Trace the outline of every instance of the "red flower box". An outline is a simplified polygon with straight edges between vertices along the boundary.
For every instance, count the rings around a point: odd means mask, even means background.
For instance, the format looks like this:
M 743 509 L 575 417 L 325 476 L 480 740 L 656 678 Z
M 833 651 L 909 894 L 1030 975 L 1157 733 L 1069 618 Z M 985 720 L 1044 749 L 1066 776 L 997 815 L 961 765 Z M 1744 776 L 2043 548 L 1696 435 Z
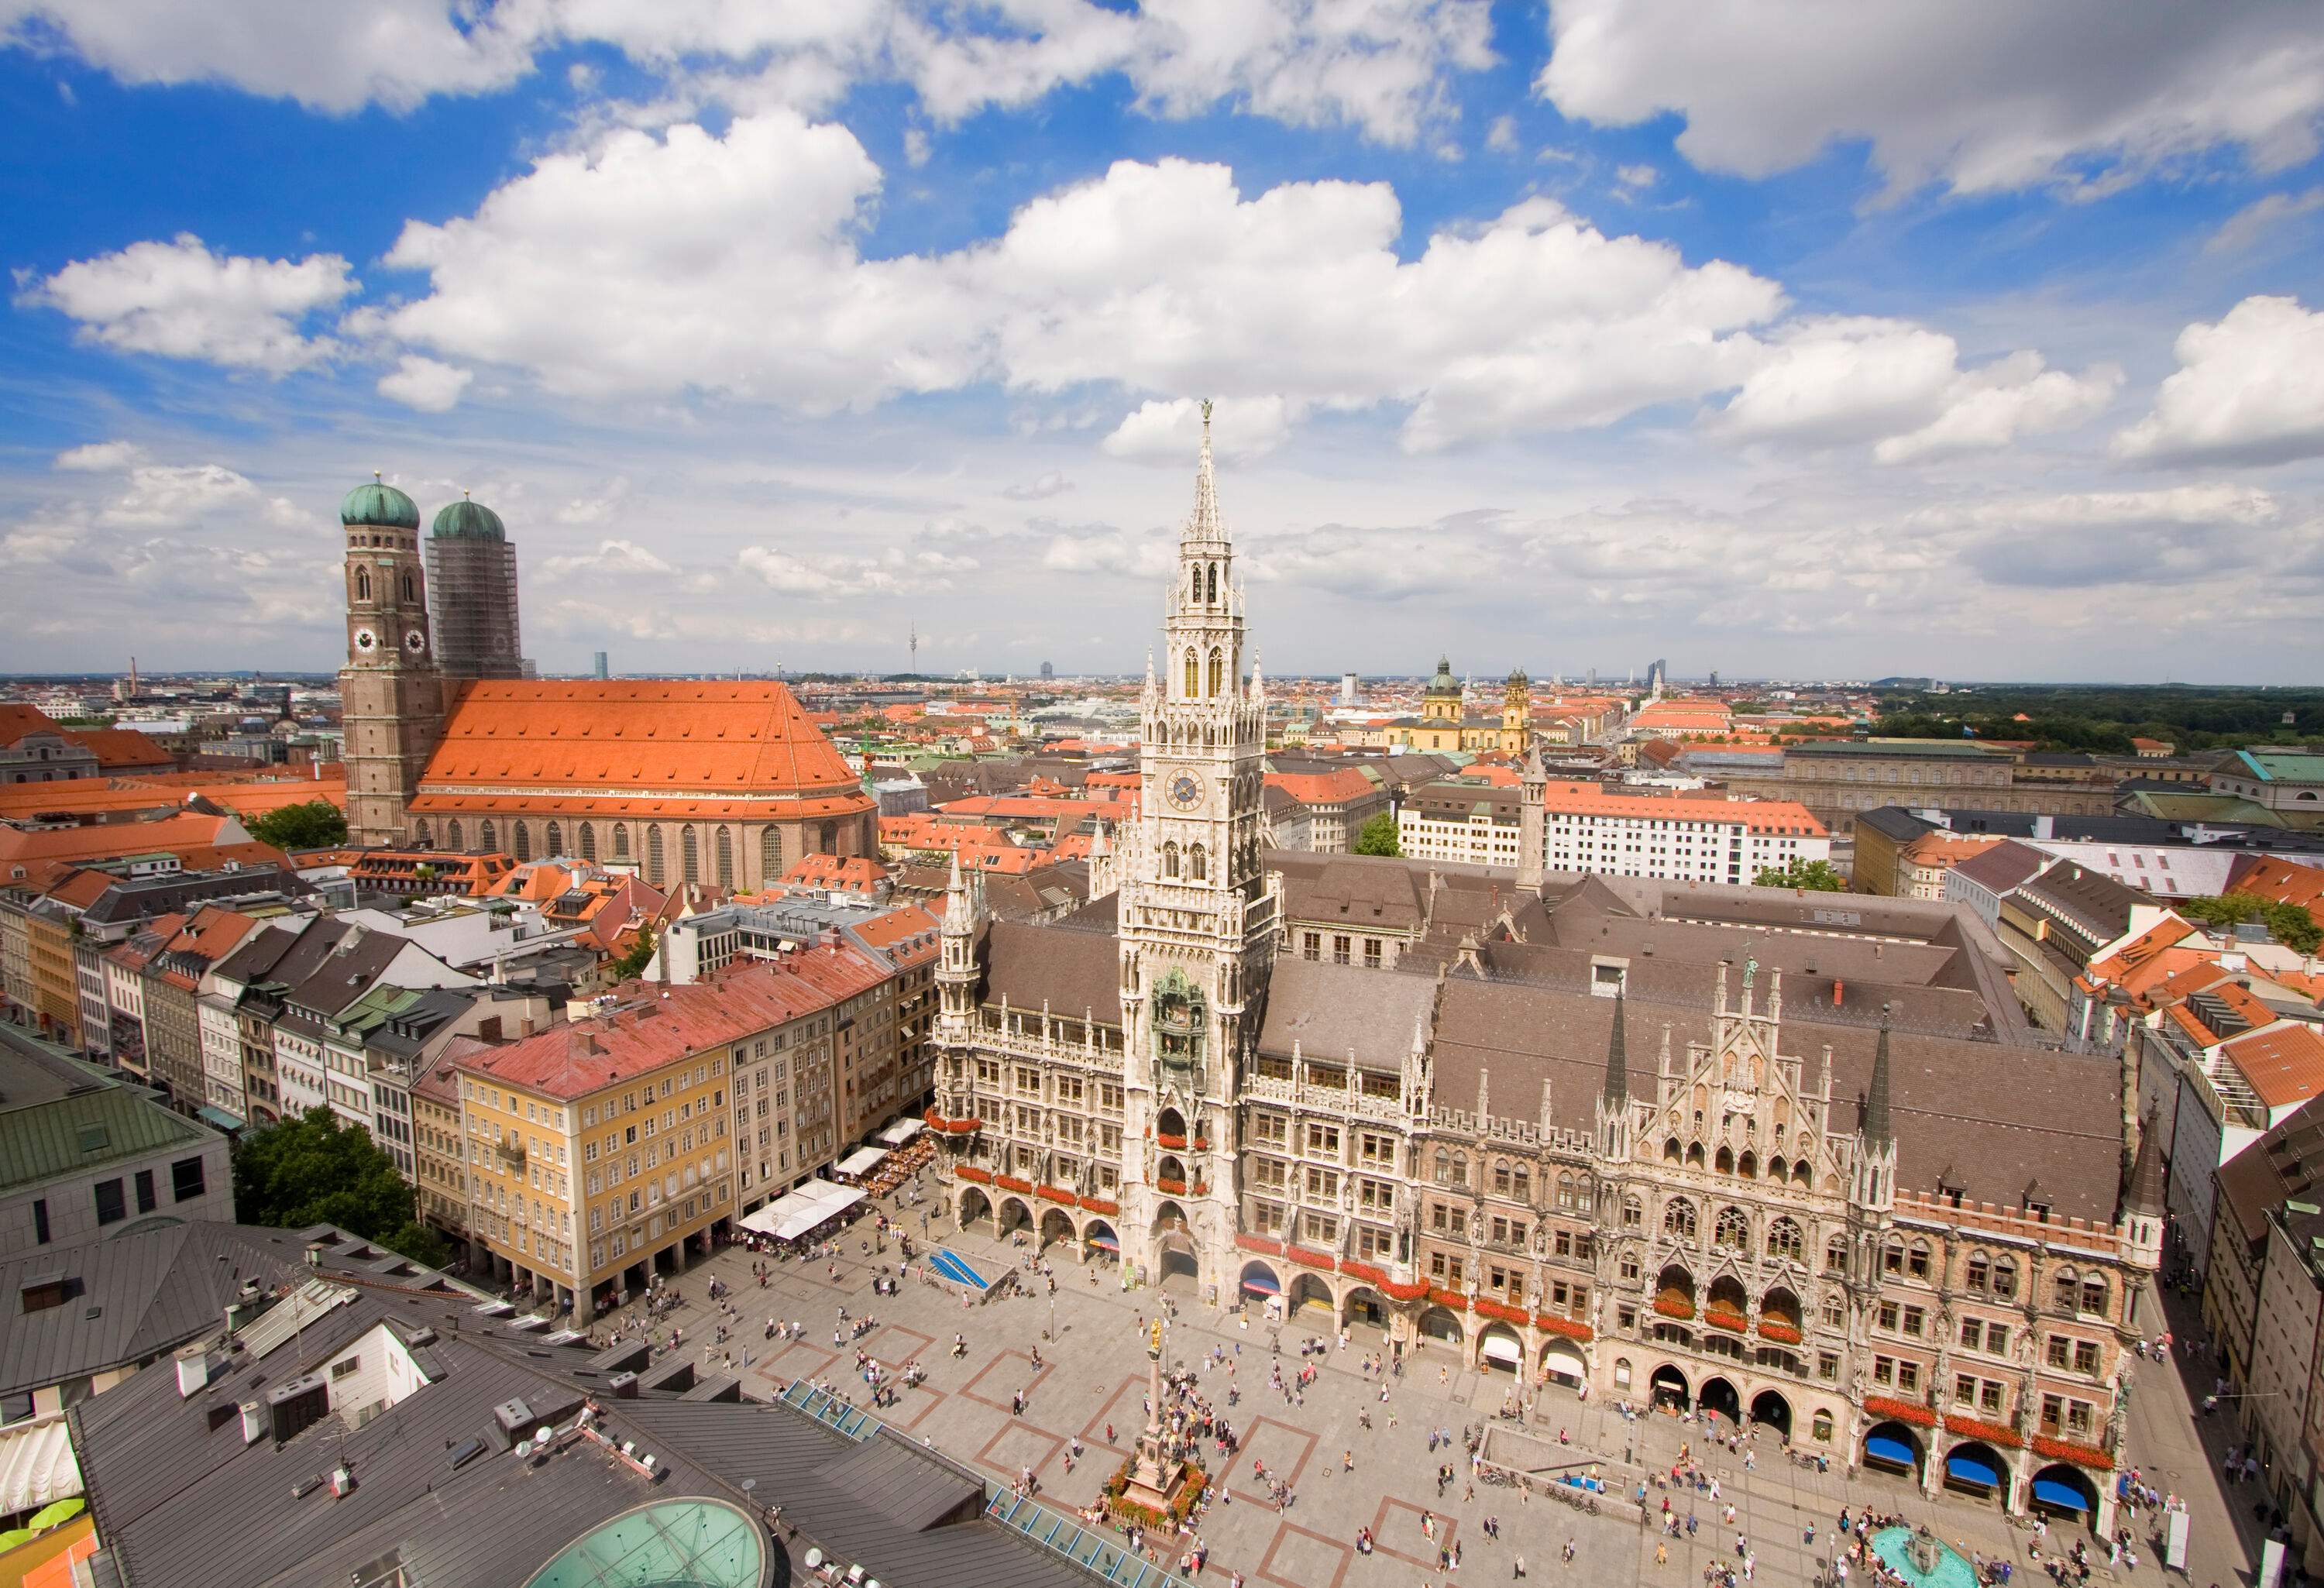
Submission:
M 1212 1145 L 1207 1138 L 1194 1137 L 1191 1144 L 1194 1150 L 1208 1150 Z
M 1328 1255 L 1294 1247 L 1286 1246 L 1282 1254 L 1286 1260 L 1312 1268 L 1330 1271 L 1333 1267 L 1333 1259 Z
M 1591 1325 L 1552 1314 L 1537 1314 L 1534 1319 L 1536 1325 L 1545 1331 L 1585 1343 L 1594 1338 L 1594 1331 Z
M 992 1178 L 991 1171 L 974 1164 L 962 1164 L 954 1166 L 954 1173 L 962 1178 L 982 1183 L 990 1183 Z
M 1926 1427 L 1934 1426 L 1937 1421 L 1936 1414 L 1929 1407 L 1885 1396 L 1873 1395 L 1866 1398 L 1864 1405 L 1867 1414 L 1877 1418 L 1892 1419 Z
M 1692 1320 L 1695 1316 L 1695 1307 L 1692 1302 L 1683 1297 L 1659 1295 L 1652 1304 L 1654 1311 L 1663 1316 L 1682 1320 Z
M 1969 1417 L 1949 1414 L 1943 1417 L 1943 1426 L 1950 1433 L 1997 1445 L 2016 1448 L 2022 1445 L 2022 1438 L 2014 1428 Z
M 1234 1238 L 1235 1243 L 1240 1249 L 1272 1256 L 1280 1256 L 1284 1250 L 1283 1243 L 1255 1234 L 1240 1233 Z
M 2115 1464 L 2112 1457 L 2102 1449 L 2044 1435 L 2035 1435 L 2032 1441 L 2033 1449 L 2038 1455 L 2101 1471 L 2110 1471 Z
M 925 1122 L 932 1130 L 947 1134 L 971 1134 L 981 1128 L 981 1120 L 975 1117 L 969 1117 L 954 1120 L 945 1118 L 931 1107 L 924 1115 Z
M 1704 1320 L 1709 1326 L 1729 1332 L 1740 1334 L 1748 1331 L 1749 1325 L 1748 1317 L 1743 1314 L 1719 1308 L 1710 1308 L 1704 1312 Z
M 1197 1181 L 1191 1186 L 1191 1194 L 1197 1196 L 1208 1195 L 1210 1188 L 1208 1183 Z
M 1528 1317 L 1525 1309 L 1492 1299 L 1480 1297 L 1474 1304 L 1474 1310 L 1480 1315 L 1521 1326 L 1527 1323 Z
M 1184 1150 L 1187 1145 L 1185 1136 L 1171 1133 L 1157 1133 L 1156 1140 L 1158 1146 L 1167 1150 Z
M 1803 1338 L 1802 1330 L 1797 1326 L 1782 1321 L 1763 1316 L 1757 1325 L 1757 1331 L 1763 1337 L 1781 1343 L 1794 1344 L 1800 1343 Z
M 1175 1196 L 1185 1194 L 1187 1188 L 1185 1180 L 1162 1177 L 1156 1180 L 1157 1189 L 1163 1194 Z
M 1043 1199 L 1068 1205 L 1074 1205 L 1076 1200 L 1075 1195 L 1065 1188 L 1045 1185 L 1035 1187 L 1035 1194 Z
M 1439 1288 L 1432 1287 L 1427 1291 L 1428 1298 L 1435 1305 L 1457 1311 L 1466 1311 L 1470 1309 L 1470 1303 L 1467 1296 Z
M 1119 1216 L 1119 1206 L 1116 1201 L 1097 1197 L 1083 1196 L 1078 1198 L 1079 1205 L 1086 1211 L 1109 1216 Z
M 1428 1294 L 1428 1287 L 1424 1281 L 1400 1282 L 1383 1279 L 1378 1287 L 1386 1297 L 1394 1301 L 1407 1302 L 1416 1300 Z
M 1384 1271 L 1372 1266 L 1351 1260 L 1342 1260 L 1339 1265 L 1340 1272 L 1378 1288 L 1385 1286 L 1388 1282 Z
M 992 1179 L 992 1184 L 999 1188 L 1020 1194 L 1030 1194 L 1032 1190 L 1031 1181 L 1011 1176 L 996 1174 Z

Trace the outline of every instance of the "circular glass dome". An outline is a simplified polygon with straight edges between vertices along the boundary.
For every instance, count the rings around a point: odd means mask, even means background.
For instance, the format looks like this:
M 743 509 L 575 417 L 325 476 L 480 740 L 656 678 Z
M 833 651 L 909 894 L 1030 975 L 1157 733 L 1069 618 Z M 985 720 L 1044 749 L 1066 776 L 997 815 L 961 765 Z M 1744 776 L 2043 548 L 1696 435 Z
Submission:
M 524 1588 L 761 1588 L 766 1580 L 768 1559 L 763 1529 L 739 1509 L 716 1500 L 681 1500 L 650 1505 L 613 1519 L 576 1539 L 528 1580 Z

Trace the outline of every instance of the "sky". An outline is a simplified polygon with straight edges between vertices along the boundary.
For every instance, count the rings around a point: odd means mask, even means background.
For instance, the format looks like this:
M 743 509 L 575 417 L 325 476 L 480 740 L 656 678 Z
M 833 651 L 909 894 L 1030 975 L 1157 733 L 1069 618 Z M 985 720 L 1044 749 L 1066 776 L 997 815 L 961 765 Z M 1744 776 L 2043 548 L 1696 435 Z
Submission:
M 1821 0 L 0 0 L 0 669 L 330 669 L 344 660 L 337 501 L 376 470 L 430 513 L 465 491 L 501 512 L 520 551 L 525 647 L 545 671 L 783 669 L 902 669 L 914 629 L 926 670 L 1131 672 L 1153 642 L 1205 397 L 1258 657 L 1271 674 L 1426 672 L 1618 673 L 1665 656 L 1675 676 L 2316 682 L 2324 629 L 2324 41 L 2310 0 L 1908 0 L 1838 8 Z

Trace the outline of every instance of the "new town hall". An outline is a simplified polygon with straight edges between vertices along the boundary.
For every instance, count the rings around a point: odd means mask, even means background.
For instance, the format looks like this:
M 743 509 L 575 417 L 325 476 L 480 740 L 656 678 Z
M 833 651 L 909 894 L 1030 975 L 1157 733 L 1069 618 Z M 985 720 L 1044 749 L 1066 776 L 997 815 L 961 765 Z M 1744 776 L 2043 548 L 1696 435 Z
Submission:
M 1265 690 L 1245 659 L 1245 604 L 1216 497 L 1206 421 L 1194 497 L 1143 700 L 1142 813 L 1112 857 L 1119 886 L 1074 914 L 1046 925 L 993 919 L 956 877 L 944 915 L 935 1126 L 960 1218 L 1023 1227 L 1210 1303 L 1288 1309 L 1296 1325 L 1379 1327 L 1393 1351 L 1434 1353 L 1633 1402 L 1685 1403 L 1753 1418 L 1840 1463 L 1881 1465 L 2006 1504 L 2095 1508 L 2107 1519 L 2133 1343 L 2155 1327 L 2138 1298 L 2161 1251 L 2161 1185 L 2111 1063 L 2039 1047 L 2008 987 L 2003 951 L 1976 918 L 1942 904 L 1266 852 L 1259 842 Z

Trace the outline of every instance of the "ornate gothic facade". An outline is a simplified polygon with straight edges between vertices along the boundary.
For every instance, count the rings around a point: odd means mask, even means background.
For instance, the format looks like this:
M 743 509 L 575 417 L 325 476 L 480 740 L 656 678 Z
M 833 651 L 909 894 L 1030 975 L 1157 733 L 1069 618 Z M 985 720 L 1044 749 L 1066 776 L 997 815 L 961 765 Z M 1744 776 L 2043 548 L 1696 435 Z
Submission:
M 935 1108 L 957 1215 L 1020 1227 L 1210 1304 L 1286 1309 L 1312 1327 L 1377 1327 L 1391 1350 L 1453 1353 L 1466 1364 L 1638 1402 L 1679 1401 L 1754 1417 L 1840 1463 L 1894 1466 L 1930 1489 L 1948 1482 L 2013 1507 L 2071 1493 L 2107 1511 L 2141 1285 L 2159 1260 L 2161 1187 L 2153 1152 L 2127 1153 L 2117 1069 L 2037 1046 L 2002 980 L 2000 948 L 1973 919 L 1938 905 L 1507 872 L 1261 851 L 1259 833 L 1265 695 L 1256 669 L 1243 672 L 1244 609 L 1216 499 L 1206 420 L 1194 498 L 1143 701 L 1142 808 L 1113 855 L 1120 888 L 1064 920 L 1038 925 L 990 919 L 973 881 L 953 877 L 944 918 Z M 1281 929 L 1287 915 L 1397 936 L 1399 953 L 1369 966 Z

